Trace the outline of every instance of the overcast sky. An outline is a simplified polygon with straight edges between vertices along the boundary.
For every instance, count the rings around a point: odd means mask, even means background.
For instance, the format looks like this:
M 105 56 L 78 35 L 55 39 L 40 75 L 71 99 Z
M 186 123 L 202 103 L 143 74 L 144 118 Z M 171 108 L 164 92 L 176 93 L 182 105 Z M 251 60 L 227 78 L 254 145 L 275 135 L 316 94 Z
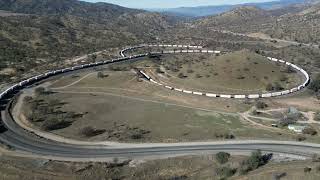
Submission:
M 122 6 L 133 8 L 165 8 L 184 7 L 188 7 L 201 6 L 212 5 L 233 4 L 249 3 L 254 2 L 263 2 L 274 1 L 272 0 L 84 0 L 82 1 L 93 2 L 104 2 L 121 5 Z

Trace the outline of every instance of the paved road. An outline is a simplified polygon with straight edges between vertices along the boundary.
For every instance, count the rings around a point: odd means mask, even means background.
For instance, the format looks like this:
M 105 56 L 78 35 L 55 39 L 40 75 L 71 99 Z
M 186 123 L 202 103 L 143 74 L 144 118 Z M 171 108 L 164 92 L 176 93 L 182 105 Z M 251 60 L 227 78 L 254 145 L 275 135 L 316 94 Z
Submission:
M 187 154 L 197 154 L 205 152 L 229 151 L 233 152 L 244 151 L 249 151 L 257 149 L 270 152 L 274 152 L 311 157 L 314 154 L 320 154 L 320 145 L 316 144 L 292 142 L 270 141 L 243 141 L 199 142 L 164 144 L 159 143 L 157 144 L 121 144 L 109 146 L 103 145 L 74 145 L 57 142 L 37 137 L 24 130 L 15 123 L 8 111 L 2 111 L 2 118 L 9 130 L 0 134 L 0 140 L 5 143 L 13 147 L 17 150 L 48 157 L 51 159 L 59 159 L 64 158 L 67 160 L 82 160 L 99 161 L 103 158 L 123 157 L 124 158 L 144 158 L 158 156 L 169 156 Z

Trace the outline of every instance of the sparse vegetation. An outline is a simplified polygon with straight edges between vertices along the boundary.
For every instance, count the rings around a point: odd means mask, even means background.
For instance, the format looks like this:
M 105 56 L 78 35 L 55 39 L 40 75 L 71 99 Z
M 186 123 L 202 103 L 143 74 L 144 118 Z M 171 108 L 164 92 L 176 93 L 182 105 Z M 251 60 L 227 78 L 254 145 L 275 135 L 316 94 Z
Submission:
M 263 109 L 268 107 L 268 106 L 265 102 L 261 101 L 257 101 L 255 106 L 259 109 Z
M 261 151 L 259 150 L 252 152 L 251 156 L 247 159 L 243 161 L 242 161 L 240 169 L 240 174 L 246 174 L 250 171 L 254 170 L 268 163 L 272 156 L 272 154 L 270 154 L 262 155 Z
M 308 128 L 303 129 L 302 133 L 303 131 L 303 134 L 307 134 L 313 136 L 317 134 L 317 132 L 314 128 L 310 127 L 306 127 Z
M 84 135 L 86 137 L 91 137 L 96 136 L 102 134 L 106 132 L 106 130 L 102 129 L 97 129 L 90 126 L 89 126 L 82 128 L 80 131 L 80 135 Z
M 217 168 L 216 173 L 217 171 L 217 175 L 221 177 L 223 179 L 233 176 L 236 172 L 236 169 L 235 169 L 228 167 L 219 167 L 221 168 Z
M 217 161 L 221 164 L 223 164 L 227 163 L 230 157 L 230 154 L 225 152 L 220 152 L 216 154 L 215 157 Z

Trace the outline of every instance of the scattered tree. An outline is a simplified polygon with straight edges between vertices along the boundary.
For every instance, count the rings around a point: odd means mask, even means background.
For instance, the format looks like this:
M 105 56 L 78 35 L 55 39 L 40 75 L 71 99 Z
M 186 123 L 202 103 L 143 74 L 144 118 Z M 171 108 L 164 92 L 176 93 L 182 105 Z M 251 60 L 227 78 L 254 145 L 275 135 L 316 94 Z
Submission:
M 229 153 L 224 152 L 220 152 L 216 154 L 215 158 L 220 164 L 224 164 L 229 161 L 230 155 Z
M 261 151 L 259 150 L 255 151 L 253 151 L 250 157 L 247 159 L 241 162 L 241 166 L 240 171 L 241 174 L 245 174 L 249 172 L 250 171 L 257 169 L 259 167 L 264 165 L 269 162 L 269 161 L 272 157 L 272 154 L 270 154 L 262 155 Z

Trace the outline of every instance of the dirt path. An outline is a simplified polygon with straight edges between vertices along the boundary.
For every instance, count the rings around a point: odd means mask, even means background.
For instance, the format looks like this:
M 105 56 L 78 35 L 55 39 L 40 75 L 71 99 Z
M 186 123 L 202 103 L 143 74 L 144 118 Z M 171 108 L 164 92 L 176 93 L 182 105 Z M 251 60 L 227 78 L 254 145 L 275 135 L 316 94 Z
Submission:
M 93 73 L 89 73 L 87 74 L 81 78 L 67 85 L 61 87 L 51 88 L 52 89 L 64 89 L 74 85 L 78 83 L 91 75 L 97 73 L 95 72 L 91 72 Z

